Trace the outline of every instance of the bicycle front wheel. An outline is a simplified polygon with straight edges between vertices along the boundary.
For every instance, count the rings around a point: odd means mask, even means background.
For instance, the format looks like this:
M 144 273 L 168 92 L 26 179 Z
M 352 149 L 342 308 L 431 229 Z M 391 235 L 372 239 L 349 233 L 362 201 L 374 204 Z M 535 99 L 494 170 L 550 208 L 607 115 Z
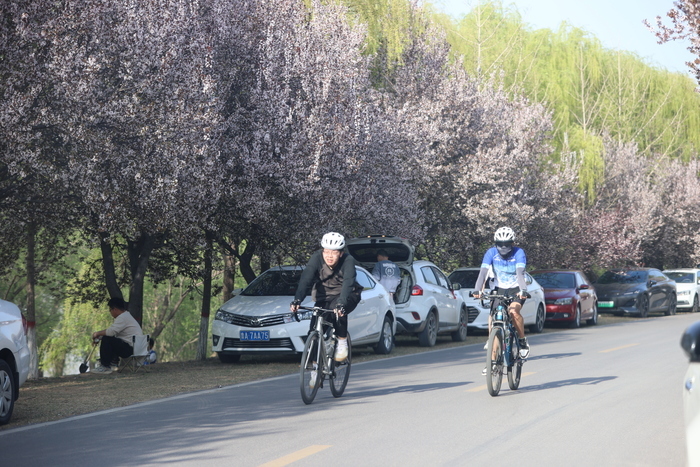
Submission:
M 335 398 L 341 397 L 346 387 L 350 375 L 352 354 L 352 348 L 350 336 L 347 336 L 348 352 L 348 356 L 343 362 L 336 362 L 333 358 L 331 362 L 331 371 L 330 384 L 331 392 Z
M 487 348 L 487 373 L 486 377 L 488 393 L 492 396 L 497 396 L 501 387 L 503 373 L 504 357 L 503 345 L 504 341 L 503 331 L 500 327 L 494 326 L 490 333 Z
M 305 404 L 311 404 L 317 393 L 321 383 L 323 362 L 321 352 L 321 340 L 317 331 L 310 333 L 306 341 L 302 356 L 300 368 L 300 388 L 302 398 Z

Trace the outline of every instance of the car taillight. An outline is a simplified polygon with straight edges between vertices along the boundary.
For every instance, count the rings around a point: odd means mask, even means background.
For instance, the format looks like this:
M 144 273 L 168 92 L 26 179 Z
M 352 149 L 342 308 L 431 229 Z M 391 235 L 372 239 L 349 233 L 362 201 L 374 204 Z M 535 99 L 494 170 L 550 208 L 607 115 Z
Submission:
M 418 285 L 414 285 L 412 288 L 411 293 L 412 296 L 422 296 L 423 294 L 423 289 L 419 286 Z

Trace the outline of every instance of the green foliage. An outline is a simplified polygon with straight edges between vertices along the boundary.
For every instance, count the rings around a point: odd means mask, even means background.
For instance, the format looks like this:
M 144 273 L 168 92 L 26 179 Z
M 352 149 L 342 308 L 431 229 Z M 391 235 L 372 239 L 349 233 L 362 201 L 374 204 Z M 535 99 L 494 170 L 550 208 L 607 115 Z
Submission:
M 500 76 L 505 87 L 515 94 L 522 92 L 534 101 L 543 103 L 552 110 L 555 122 L 554 139 L 555 147 L 560 151 L 564 150 L 565 140 L 579 131 L 573 128 L 578 126 L 587 135 L 601 135 L 606 132 L 619 141 L 636 142 L 643 155 L 659 154 L 688 161 L 700 146 L 700 96 L 694 92 L 694 83 L 689 77 L 650 66 L 633 53 L 607 49 L 590 33 L 563 23 L 559 30 L 533 30 L 524 23 L 518 11 L 499 2 L 479 2 L 467 15 L 458 20 L 439 14 L 434 19 L 445 27 L 453 54 L 463 56 L 465 69 L 476 76 Z M 589 196 L 590 180 L 583 184 Z M 584 171 L 591 169 L 584 163 Z

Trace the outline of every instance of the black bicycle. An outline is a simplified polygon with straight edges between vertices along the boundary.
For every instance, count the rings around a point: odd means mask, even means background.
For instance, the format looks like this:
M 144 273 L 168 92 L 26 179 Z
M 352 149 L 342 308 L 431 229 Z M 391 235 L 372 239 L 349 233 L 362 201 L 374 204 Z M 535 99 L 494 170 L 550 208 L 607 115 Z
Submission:
M 501 387 L 504 365 L 506 368 L 510 390 L 515 390 L 519 387 L 523 365 L 526 360 L 520 353 L 521 349 L 518 336 L 508 310 L 509 305 L 515 300 L 516 296 L 502 295 L 491 293 L 484 298 L 492 300 L 500 300 L 499 304 L 491 310 L 492 325 L 488 340 L 487 348 L 486 375 L 488 392 L 492 396 L 498 396 Z M 526 298 L 530 298 L 530 294 L 525 294 Z
M 341 362 L 334 361 L 334 352 L 338 342 L 332 322 L 325 318 L 331 316 L 335 311 L 316 307 L 299 307 L 299 310 L 305 310 L 311 312 L 316 319 L 315 327 L 308 335 L 302 355 L 300 370 L 300 388 L 303 401 L 307 404 L 312 403 L 320 387 L 323 387 L 323 381 L 329 378 L 331 392 L 335 398 L 341 397 L 346 387 L 350 374 L 352 353 L 350 335 L 347 336 L 348 352 L 347 358 Z M 296 313 L 295 318 L 299 320 Z

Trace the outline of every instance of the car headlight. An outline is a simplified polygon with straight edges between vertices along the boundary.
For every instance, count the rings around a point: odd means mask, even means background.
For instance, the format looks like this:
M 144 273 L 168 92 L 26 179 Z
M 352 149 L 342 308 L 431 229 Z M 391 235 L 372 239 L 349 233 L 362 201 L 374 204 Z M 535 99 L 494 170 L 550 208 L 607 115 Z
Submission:
M 233 314 L 222 310 L 218 310 L 215 315 L 215 320 L 217 320 L 225 322 L 229 324 L 233 324 Z
M 570 297 L 566 298 L 563 298 L 555 300 L 554 304 L 557 305 L 570 305 L 572 302 L 572 298 Z
M 684 290 L 683 291 L 679 291 L 678 290 L 677 295 L 681 296 L 684 295 L 690 295 L 691 291 L 689 290 Z

